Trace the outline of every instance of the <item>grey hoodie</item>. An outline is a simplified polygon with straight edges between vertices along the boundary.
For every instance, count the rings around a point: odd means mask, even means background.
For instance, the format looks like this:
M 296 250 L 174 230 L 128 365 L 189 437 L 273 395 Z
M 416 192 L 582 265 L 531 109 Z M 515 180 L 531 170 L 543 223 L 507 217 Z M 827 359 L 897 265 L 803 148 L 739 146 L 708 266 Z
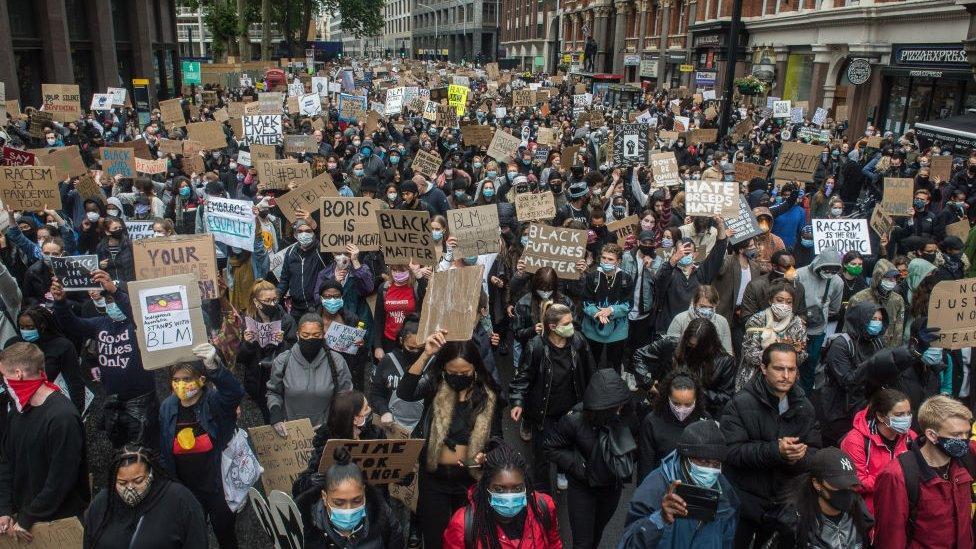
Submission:
M 805 304 L 807 312 L 807 334 L 813 336 L 824 334 L 828 318 L 838 313 L 842 305 L 843 283 L 839 275 L 834 275 L 825 280 L 818 271 L 826 267 L 832 267 L 837 270 L 841 269 L 840 254 L 835 248 L 826 248 L 821 251 L 808 266 L 798 269 L 797 274 L 797 283 L 803 286 L 805 294 Z M 815 312 L 818 307 L 822 314 Z
M 277 356 L 273 363 L 270 379 L 267 383 L 267 398 L 268 406 L 271 411 L 271 422 L 288 421 L 308 417 L 314 426 L 322 425 L 329 416 L 334 395 L 352 389 L 352 378 L 344 359 L 340 354 L 324 347 L 310 363 L 305 359 L 297 342 L 291 349 Z M 333 379 L 333 370 L 326 358 L 327 352 L 331 358 L 339 381 Z

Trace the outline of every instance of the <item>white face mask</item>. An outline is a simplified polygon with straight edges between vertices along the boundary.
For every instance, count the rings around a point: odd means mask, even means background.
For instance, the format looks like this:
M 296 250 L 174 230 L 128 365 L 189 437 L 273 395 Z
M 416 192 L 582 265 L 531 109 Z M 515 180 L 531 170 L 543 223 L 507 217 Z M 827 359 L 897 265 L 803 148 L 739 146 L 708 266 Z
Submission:
M 114 217 L 118 217 L 119 213 L 119 211 L 115 209 L 110 209 L 106 211 L 108 215 Z
M 94 223 L 98 221 L 100 217 L 98 212 L 86 212 L 86 217 L 88 221 Z

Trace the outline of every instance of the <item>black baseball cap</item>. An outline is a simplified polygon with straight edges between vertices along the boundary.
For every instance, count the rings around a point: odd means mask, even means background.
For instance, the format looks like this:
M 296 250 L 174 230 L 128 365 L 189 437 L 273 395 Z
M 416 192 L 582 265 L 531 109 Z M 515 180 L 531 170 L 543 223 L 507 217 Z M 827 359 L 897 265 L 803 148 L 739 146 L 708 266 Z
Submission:
M 842 450 L 832 447 L 818 450 L 811 460 L 810 471 L 811 476 L 817 480 L 826 482 L 835 489 L 849 489 L 862 483 L 855 474 L 855 469 L 852 459 Z

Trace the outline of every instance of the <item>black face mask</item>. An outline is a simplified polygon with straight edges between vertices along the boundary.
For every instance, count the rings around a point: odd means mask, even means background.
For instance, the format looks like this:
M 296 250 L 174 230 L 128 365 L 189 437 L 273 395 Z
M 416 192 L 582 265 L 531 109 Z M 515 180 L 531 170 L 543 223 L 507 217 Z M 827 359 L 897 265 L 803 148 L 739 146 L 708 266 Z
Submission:
M 643 255 L 648 256 L 653 255 L 655 250 L 654 246 L 638 246 L 639 250 Z
M 925 260 L 934 265 L 936 260 L 936 254 L 932 253 L 928 253 L 930 254 L 921 254 L 920 257 L 921 259 Z
M 443 377 L 444 381 L 454 390 L 460 392 L 466 390 L 471 387 L 474 381 L 474 375 L 470 376 L 455 374 L 444 372 Z
M 305 359 L 310 362 L 316 357 L 323 346 L 323 340 L 319 339 L 299 339 L 298 341 L 299 349 Z
M 275 305 L 260 304 L 260 309 L 263 314 L 270 317 L 275 314 L 277 310 L 277 306 Z
M 827 502 L 829 504 L 836 509 L 843 511 L 847 511 L 851 509 L 855 498 L 855 491 L 848 489 L 841 489 L 832 491 L 822 490 L 821 495 Z
M 117 239 L 122 237 L 123 235 L 123 230 L 121 229 L 115 229 L 117 230 L 109 231 L 108 233 L 110 237 L 117 238 Z

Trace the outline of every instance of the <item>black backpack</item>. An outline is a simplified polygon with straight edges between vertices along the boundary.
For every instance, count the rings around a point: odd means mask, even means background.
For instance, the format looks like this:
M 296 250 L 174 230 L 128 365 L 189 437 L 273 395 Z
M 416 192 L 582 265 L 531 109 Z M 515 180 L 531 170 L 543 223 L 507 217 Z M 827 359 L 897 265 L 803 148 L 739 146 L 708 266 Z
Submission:
M 464 537 L 465 549 L 474 549 L 476 546 L 476 532 L 474 527 L 473 510 L 473 506 L 467 505 L 464 511 Z M 541 511 L 540 522 L 546 532 L 550 529 L 552 521 L 551 515 L 552 511 L 547 505 L 541 495 L 536 492 L 535 497 L 537 504 Z
M 903 472 L 908 499 L 908 519 L 906 525 L 907 540 L 913 540 L 917 518 L 920 489 L 920 468 L 914 451 L 910 450 L 896 457 Z M 976 456 L 968 452 L 964 457 L 957 461 L 962 464 L 976 481 Z M 972 494 L 971 488 L 972 499 L 976 504 L 976 494 Z

